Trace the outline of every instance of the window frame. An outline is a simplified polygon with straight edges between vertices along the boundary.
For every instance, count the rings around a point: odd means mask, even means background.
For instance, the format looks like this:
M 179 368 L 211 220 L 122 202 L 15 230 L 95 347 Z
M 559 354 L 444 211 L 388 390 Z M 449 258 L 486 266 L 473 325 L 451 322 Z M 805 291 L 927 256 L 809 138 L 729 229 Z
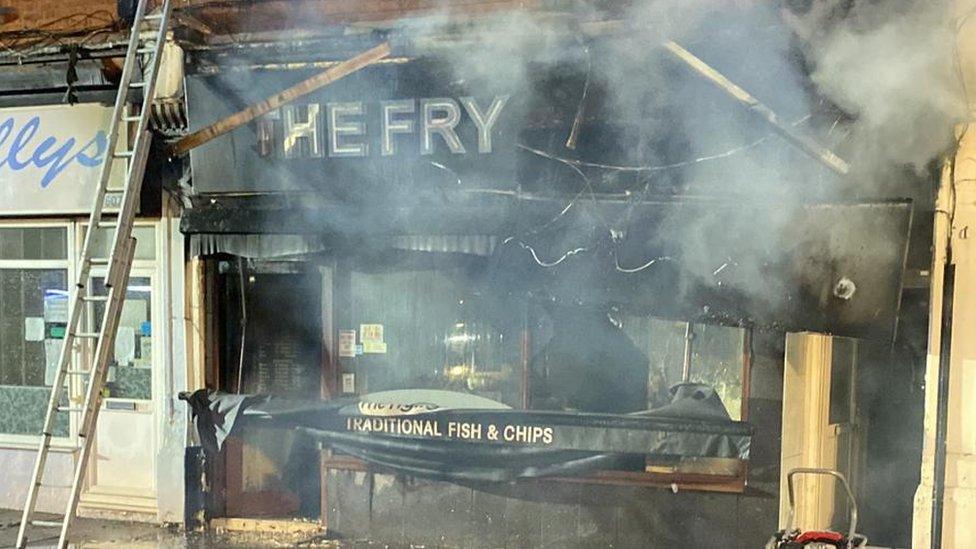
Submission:
M 649 486 L 692 491 L 727 493 L 741 493 L 745 491 L 748 469 L 748 460 L 729 460 L 729 464 L 734 465 L 735 473 L 729 474 L 690 472 L 612 471 L 600 471 L 587 475 L 538 479 L 538 482 L 628 486 Z M 330 326 L 330 341 L 338 341 L 338 326 L 344 326 L 346 311 L 336 311 L 335 304 L 347 304 L 351 301 L 349 277 L 349 272 L 332 266 L 339 275 L 334 278 L 328 303 L 334 307 L 331 311 L 323 311 L 323 326 Z M 740 422 L 748 422 L 752 358 L 752 327 L 742 325 L 742 395 L 740 405 Z M 530 390 L 531 334 L 529 330 L 530 313 L 527 308 L 523 317 L 522 341 L 518 342 L 522 356 L 521 365 L 522 409 L 527 409 Z M 328 449 L 322 449 L 320 468 L 364 472 L 372 470 L 368 464 L 354 457 L 334 454 Z M 339 386 L 339 377 L 344 369 L 335 353 L 329 353 L 330 359 L 323 364 L 323 378 Z M 341 391 L 330 392 L 323 383 L 323 400 L 343 396 Z
M 0 260 L 0 267 L 47 269 L 67 267 L 69 299 L 74 295 L 73 282 L 77 277 L 77 270 L 80 252 L 83 246 L 84 228 L 88 227 L 88 218 L 68 217 L 40 217 L 26 219 L 22 218 L 0 219 L 0 228 L 65 228 L 67 232 L 67 260 Z M 154 259 L 135 259 L 132 266 L 133 273 L 140 273 L 151 278 L 153 293 L 152 299 L 154 330 L 159 330 L 162 337 L 164 327 L 161 323 L 165 316 L 163 307 L 167 300 L 164 274 L 169 261 L 168 239 L 163 231 L 164 224 L 158 218 L 138 218 L 134 220 L 134 227 L 148 227 L 154 229 Z M 77 450 L 80 446 L 78 435 L 79 413 L 70 413 L 69 418 L 69 433 L 67 437 L 53 437 L 51 445 L 54 451 L 67 452 Z M 40 435 L 29 435 L 0 433 L 0 449 L 36 450 Z M 150 403 L 154 411 L 161 409 L 164 379 L 154 370 L 152 378 L 152 396 L 150 400 L 132 400 L 138 404 Z M 162 344 L 153 345 L 153 368 L 169 368 L 168 357 Z M 69 376 L 68 398 L 77 398 L 84 396 L 84 381 L 77 376 Z M 73 359 L 75 363 L 82 358 L 83 349 L 76 348 Z
M 723 326 L 727 328 L 736 328 L 742 330 L 742 356 L 741 360 L 742 366 L 742 386 L 739 411 L 739 419 L 734 421 L 746 422 L 748 419 L 748 405 L 749 389 L 752 355 L 752 328 L 747 326 Z M 700 338 L 701 334 L 699 331 L 692 330 L 691 353 L 692 360 L 689 366 L 689 376 L 694 379 L 695 365 L 694 361 L 695 347 L 695 341 Z M 687 321 L 677 321 L 682 323 L 686 326 L 722 326 L 724 325 Z M 694 383 L 693 379 L 688 381 Z
M 23 269 L 66 269 L 67 275 L 69 298 L 72 292 L 72 282 L 76 277 L 77 262 L 75 261 L 77 254 L 76 239 L 77 223 L 69 218 L 36 218 L 27 220 L 17 219 L 6 219 L 0 222 L 0 228 L 64 228 L 66 232 L 67 257 L 62 260 L 8 260 L 0 259 L 0 268 Z M 36 450 L 40 435 L 0 433 L 0 448 L 9 449 L 27 449 Z M 78 436 L 77 413 L 71 413 L 69 417 L 69 433 L 67 437 L 52 437 L 52 449 L 69 451 L 77 448 Z M 77 380 L 69 380 L 68 392 L 69 398 L 77 397 L 79 393 L 76 388 Z

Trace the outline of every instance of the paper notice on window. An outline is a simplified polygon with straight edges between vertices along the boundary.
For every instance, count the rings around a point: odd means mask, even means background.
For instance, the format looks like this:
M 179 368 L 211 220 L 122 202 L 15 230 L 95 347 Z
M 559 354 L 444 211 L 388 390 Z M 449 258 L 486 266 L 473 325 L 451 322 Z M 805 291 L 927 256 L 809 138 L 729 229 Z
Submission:
M 355 393 L 355 373 L 342 373 L 342 393 L 348 394 Z
M 44 339 L 45 353 L 45 385 L 49 386 L 53 385 L 56 375 L 61 349 L 63 345 L 63 340 L 57 339 Z
M 118 329 L 115 342 L 115 358 L 117 363 L 122 366 L 127 366 L 131 365 L 135 358 L 136 350 L 136 345 L 135 328 L 127 326 L 120 326 Z
M 143 336 L 139 338 L 139 356 L 135 362 L 135 366 L 147 368 L 151 367 L 152 359 L 152 338 Z
M 24 337 L 25 341 L 34 342 L 39 342 L 44 340 L 45 332 L 45 325 L 44 318 L 40 317 L 27 317 L 23 320 L 25 321 L 24 330 Z
M 360 324 L 360 342 L 365 345 L 368 342 L 374 342 L 378 343 L 384 341 L 384 328 L 382 324 Z
M 356 330 L 340 330 L 338 340 L 338 357 L 356 357 Z
M 148 302 L 141 300 L 126 300 L 123 305 L 120 322 L 120 326 L 129 327 L 133 329 L 141 329 L 142 323 L 148 319 Z
M 69 305 L 67 295 L 54 294 L 56 295 L 45 295 L 43 305 L 44 310 L 43 317 L 46 323 L 68 323 L 68 309 Z
M 387 353 L 387 344 L 383 342 L 368 341 L 363 343 L 363 354 L 383 354 Z

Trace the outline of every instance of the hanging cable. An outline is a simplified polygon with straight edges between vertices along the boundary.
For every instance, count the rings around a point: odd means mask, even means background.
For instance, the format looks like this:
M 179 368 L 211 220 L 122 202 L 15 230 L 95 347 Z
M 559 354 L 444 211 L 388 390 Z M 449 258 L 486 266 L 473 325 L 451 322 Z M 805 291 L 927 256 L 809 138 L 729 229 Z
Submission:
M 237 385 L 236 389 L 238 394 L 242 393 L 243 379 L 244 355 L 245 349 L 247 326 L 247 308 L 244 258 L 238 255 L 238 268 L 241 303 L 241 319 L 240 326 L 241 332 L 240 341 Z
M 581 253 L 589 251 L 589 249 L 584 247 L 579 247 L 568 251 L 554 261 L 546 261 L 541 259 L 533 247 L 521 241 L 514 239 L 514 236 L 504 239 L 503 244 L 507 244 L 510 242 L 514 242 L 522 248 L 530 252 L 531 256 L 538 265 L 547 268 L 555 267 L 571 256 Z
M 657 263 L 666 261 L 671 262 L 675 261 L 671 256 L 659 256 L 651 259 L 639 267 L 633 268 L 627 268 L 620 265 L 616 250 L 613 253 L 615 268 L 618 272 L 629 274 L 637 273 L 651 267 Z
M 87 44 L 96 36 L 118 30 L 118 22 L 108 10 L 100 10 L 88 13 L 78 12 L 44 22 L 30 29 L 10 31 L 0 33 L 0 48 L 20 58 L 25 58 L 35 54 L 46 48 L 54 46 L 63 47 L 73 45 L 81 46 Z M 62 30 L 52 30 L 53 26 Z
M 567 158 L 522 144 L 516 144 L 518 148 L 539 156 L 560 162 L 577 169 L 584 167 L 634 173 L 664 171 L 686 167 L 700 163 L 727 158 L 756 147 L 772 138 L 776 134 L 770 133 L 750 143 L 733 148 L 723 152 L 669 164 L 641 166 L 606 164 Z M 793 126 L 798 126 L 810 119 L 812 115 L 807 115 L 792 123 Z
M 630 166 L 598 163 L 566 158 L 521 144 L 516 146 L 538 156 L 558 161 L 576 168 L 583 167 L 596 168 L 622 172 L 650 172 L 670 170 L 705 162 L 729 157 L 760 145 L 772 137 L 772 133 L 753 142 L 721 153 L 670 164 L 647 166 Z

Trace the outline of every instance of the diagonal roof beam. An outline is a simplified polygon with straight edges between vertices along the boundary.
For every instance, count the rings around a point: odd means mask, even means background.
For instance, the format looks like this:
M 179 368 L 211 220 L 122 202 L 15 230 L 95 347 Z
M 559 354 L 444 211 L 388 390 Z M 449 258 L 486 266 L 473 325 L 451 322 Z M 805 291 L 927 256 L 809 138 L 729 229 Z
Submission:
M 850 170 L 849 164 L 833 152 L 810 137 L 802 134 L 780 121 L 776 113 L 745 90 L 681 46 L 673 41 L 667 41 L 663 47 L 701 76 L 710 81 L 737 101 L 753 112 L 771 126 L 776 132 L 790 143 L 828 168 L 841 175 L 847 175 Z
M 175 158 L 220 136 L 236 129 L 267 113 L 362 69 L 391 54 L 390 43 L 384 42 L 295 85 L 184 137 L 173 144 L 169 151 L 171 156 Z

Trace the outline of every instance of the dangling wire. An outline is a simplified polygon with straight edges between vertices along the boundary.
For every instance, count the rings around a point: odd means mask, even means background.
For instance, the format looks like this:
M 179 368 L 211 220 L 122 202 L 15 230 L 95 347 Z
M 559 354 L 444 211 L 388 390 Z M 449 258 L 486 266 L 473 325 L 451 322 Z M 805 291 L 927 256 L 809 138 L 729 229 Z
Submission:
M 241 319 L 240 326 L 241 332 L 240 341 L 237 386 L 237 393 L 241 395 L 243 383 L 243 377 L 244 357 L 248 319 L 247 312 L 247 307 L 245 277 L 245 265 L 243 257 L 238 256 L 238 268 L 240 289 L 241 305 Z
M 589 249 L 584 247 L 579 247 L 568 251 L 554 261 L 546 261 L 540 258 L 535 249 L 531 246 L 521 241 L 513 239 L 515 237 L 508 237 L 503 242 L 503 244 L 507 244 L 510 242 L 514 242 L 522 248 L 530 252 L 531 256 L 538 265 L 545 268 L 555 267 L 571 256 L 589 251 Z
M 622 267 L 620 263 L 615 249 L 613 253 L 615 268 L 618 272 L 629 274 L 640 272 L 660 262 L 673 262 L 676 260 L 669 256 L 659 256 L 651 259 L 639 267 L 631 268 Z

